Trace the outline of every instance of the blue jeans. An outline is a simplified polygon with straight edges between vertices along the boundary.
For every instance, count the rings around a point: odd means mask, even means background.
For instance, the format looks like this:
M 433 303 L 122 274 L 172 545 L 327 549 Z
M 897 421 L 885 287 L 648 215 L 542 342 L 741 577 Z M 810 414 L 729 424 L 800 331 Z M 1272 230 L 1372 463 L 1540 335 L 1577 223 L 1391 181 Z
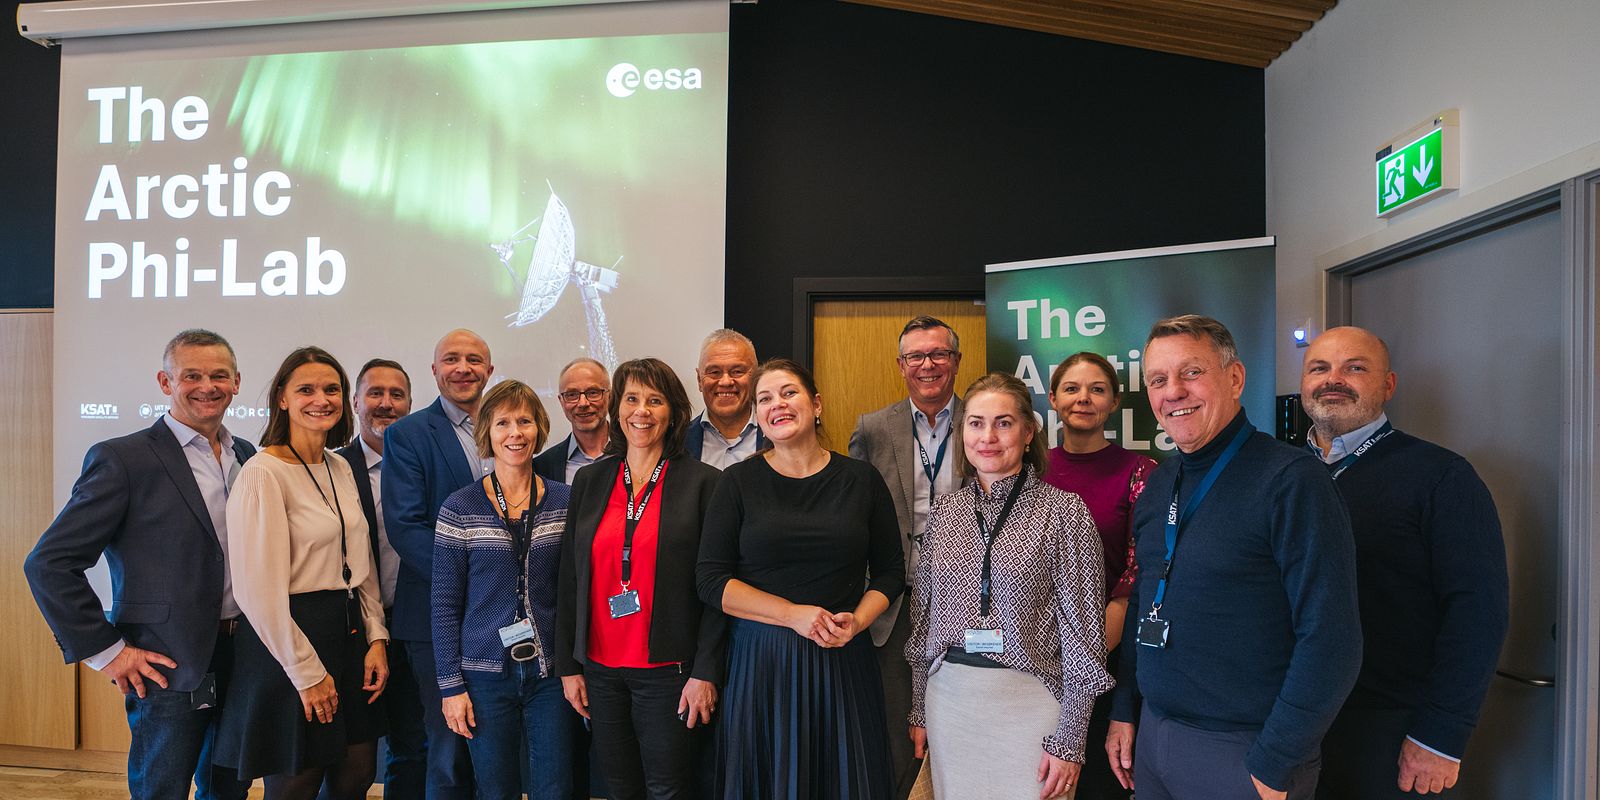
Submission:
M 473 771 L 465 740 L 450 731 L 443 716 L 432 643 L 428 641 L 404 641 L 404 646 L 418 692 L 425 732 L 426 800 L 474 800 Z
M 510 662 L 505 673 L 498 677 L 466 671 L 466 684 L 476 724 L 472 739 L 467 741 L 480 800 L 514 800 L 522 795 L 520 753 L 524 735 L 528 744 L 528 800 L 569 800 L 571 795 L 573 750 L 579 718 L 565 699 L 559 676 L 538 677 L 538 661 Z
M 125 696 L 125 705 L 131 736 L 128 764 L 129 791 L 133 800 L 188 800 L 191 775 L 195 786 L 194 800 L 244 800 L 250 784 L 239 781 L 231 768 L 212 765 L 212 749 L 220 709 L 192 710 L 190 693 L 165 690 L 146 679 L 146 698 L 140 699 L 135 693 Z M 219 678 L 218 697 L 223 697 L 227 675 L 231 670 L 232 644 L 229 638 L 219 637 L 210 668 Z

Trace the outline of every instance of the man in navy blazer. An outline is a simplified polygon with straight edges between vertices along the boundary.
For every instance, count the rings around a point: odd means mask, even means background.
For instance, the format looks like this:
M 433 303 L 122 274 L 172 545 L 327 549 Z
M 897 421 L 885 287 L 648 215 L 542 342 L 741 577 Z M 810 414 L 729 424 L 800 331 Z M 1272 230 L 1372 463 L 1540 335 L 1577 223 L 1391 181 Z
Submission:
M 227 491 L 241 464 L 256 452 L 251 445 L 233 437 L 221 422 L 241 385 L 233 350 L 219 334 L 197 329 L 181 332 L 166 345 L 157 381 L 172 407 L 147 429 L 95 444 L 88 452 L 70 498 L 24 562 L 24 570 L 38 606 L 69 663 L 81 661 L 105 675 L 123 691 L 131 736 L 128 769 L 130 795 L 141 800 L 187 799 L 192 774 L 198 798 L 245 798 L 248 787 L 228 769 L 211 767 L 210 752 L 219 700 L 232 665 L 232 635 L 241 612 L 232 597 L 227 569 L 225 502 Z M 85 574 L 105 554 L 114 587 L 109 620 Z
M 393 360 L 374 358 L 363 365 L 355 380 L 354 412 L 359 424 L 359 434 L 349 445 L 336 451 L 348 462 L 356 479 L 359 500 L 372 535 L 373 563 L 378 565 L 380 596 L 390 623 L 399 569 L 399 557 L 389 541 L 377 501 L 381 498 L 381 478 L 385 429 L 412 411 L 411 381 L 403 366 Z M 384 797 L 388 800 L 421 800 L 425 797 L 426 743 L 421 702 L 405 647 L 394 648 L 389 652 L 390 681 L 388 690 L 378 700 L 387 723 L 387 758 L 384 771 Z
M 683 443 L 686 454 L 722 470 L 769 446 L 755 421 L 752 380 L 757 363 L 756 351 L 750 339 L 739 332 L 725 328 L 712 331 L 702 343 L 696 374 L 698 385 L 704 400 L 704 411 L 689 422 Z
M 422 706 L 427 740 L 427 799 L 432 800 L 471 800 L 475 794 L 465 739 L 450 731 L 443 716 L 432 644 L 431 619 L 432 549 L 438 510 L 452 492 L 487 475 L 489 463 L 477 455 L 472 419 L 493 371 L 488 344 L 474 332 L 458 329 L 447 334 L 437 343 L 431 368 L 441 397 L 426 408 L 392 424 L 385 430 L 380 495 L 386 535 L 400 558 L 390 634 L 404 645 L 414 674 Z
M 603 364 L 593 358 L 581 357 L 568 363 L 559 374 L 557 396 L 563 413 L 572 428 L 569 436 L 546 449 L 533 459 L 534 472 L 544 479 L 571 485 L 578 469 L 599 460 L 609 437 L 607 414 L 609 379 Z

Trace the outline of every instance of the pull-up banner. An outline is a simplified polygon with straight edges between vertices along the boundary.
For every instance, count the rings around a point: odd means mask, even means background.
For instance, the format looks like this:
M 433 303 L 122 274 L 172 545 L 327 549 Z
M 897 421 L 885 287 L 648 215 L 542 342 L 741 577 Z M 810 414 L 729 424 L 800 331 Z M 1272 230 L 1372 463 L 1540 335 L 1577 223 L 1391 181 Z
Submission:
M 1275 292 L 1274 237 L 1260 238 L 993 264 L 986 267 L 988 362 L 991 369 L 1011 371 L 1033 390 L 1035 410 L 1053 447 L 1060 443 L 1062 423 L 1050 403 L 1050 376 L 1057 364 L 1076 352 L 1089 351 L 1105 356 L 1118 370 L 1122 394 L 1120 406 L 1107 423 L 1107 438 L 1117 444 L 1160 460 L 1177 449 L 1150 411 L 1143 379 L 1143 347 L 1151 325 L 1159 319 L 1180 314 L 1200 314 L 1220 320 L 1233 334 L 1247 373 L 1242 403 L 1256 426 L 1270 426 L 1273 417 Z

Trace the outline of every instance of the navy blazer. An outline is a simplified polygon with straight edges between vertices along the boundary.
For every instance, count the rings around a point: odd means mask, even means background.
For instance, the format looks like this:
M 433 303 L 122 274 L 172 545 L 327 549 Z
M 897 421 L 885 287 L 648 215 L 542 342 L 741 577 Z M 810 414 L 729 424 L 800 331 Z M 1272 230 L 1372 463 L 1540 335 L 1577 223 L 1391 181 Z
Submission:
M 375 499 L 372 493 L 370 477 L 363 442 L 359 437 L 344 447 L 335 452 L 345 459 L 350 466 L 358 489 L 358 494 L 363 513 L 367 521 L 372 552 L 374 570 L 378 570 L 380 551 Z
M 122 640 L 135 647 L 162 653 L 178 664 L 172 669 L 156 666 L 174 691 L 194 691 L 209 668 L 218 631 L 226 565 L 218 536 L 190 466 L 164 416 L 146 429 L 91 446 L 70 498 L 23 563 L 33 596 L 69 664 L 96 655 Z M 108 619 L 85 574 L 104 553 L 111 571 L 113 603 Z M 254 455 L 255 447 L 237 437 L 232 449 L 241 464 Z
M 440 398 L 423 410 L 397 420 L 385 430 L 381 493 L 386 535 L 401 561 L 395 592 L 390 634 L 399 641 L 431 642 L 431 587 L 433 542 L 438 511 L 452 492 L 475 480 L 475 469 L 469 464 Z
M 692 458 L 700 461 L 703 451 L 703 427 L 701 423 L 704 419 L 704 412 L 691 419 L 687 427 L 683 443 L 685 453 Z M 757 435 L 756 448 L 758 452 L 771 446 L 758 425 L 756 431 Z
M 567 484 L 565 473 L 567 462 L 567 454 L 572 441 L 571 434 L 555 445 L 550 445 L 533 459 L 533 471 L 544 480 Z

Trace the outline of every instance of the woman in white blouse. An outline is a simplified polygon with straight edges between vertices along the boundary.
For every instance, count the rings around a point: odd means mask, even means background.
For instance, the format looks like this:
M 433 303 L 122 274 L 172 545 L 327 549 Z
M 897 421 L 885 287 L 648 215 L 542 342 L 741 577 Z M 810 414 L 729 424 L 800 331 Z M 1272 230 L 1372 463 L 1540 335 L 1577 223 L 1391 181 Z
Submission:
M 905 651 L 913 673 L 912 737 L 917 757 L 928 754 L 936 796 L 957 798 L 1051 798 L 1068 794 L 1076 782 L 1086 754 L 1085 735 L 1094 699 L 1114 684 L 1104 667 L 1102 552 L 1093 520 L 1081 498 L 1040 481 L 1046 453 L 1027 387 L 1014 376 L 991 372 L 968 387 L 960 428 L 963 446 L 956 461 L 958 475 L 976 478 L 971 487 L 939 496 L 930 509 L 911 601 L 912 630 Z
M 328 448 L 348 441 L 352 428 L 347 375 L 335 359 L 321 348 L 303 347 L 288 355 L 270 385 L 270 417 L 259 455 L 244 464 L 229 494 L 226 514 L 230 576 L 234 595 L 244 615 L 235 639 L 235 664 L 216 744 L 215 762 L 235 768 L 243 781 L 264 776 L 267 800 L 315 799 L 324 782 L 333 800 L 364 797 L 373 780 L 380 717 L 369 708 L 387 682 L 386 631 L 368 532 L 351 468 Z

